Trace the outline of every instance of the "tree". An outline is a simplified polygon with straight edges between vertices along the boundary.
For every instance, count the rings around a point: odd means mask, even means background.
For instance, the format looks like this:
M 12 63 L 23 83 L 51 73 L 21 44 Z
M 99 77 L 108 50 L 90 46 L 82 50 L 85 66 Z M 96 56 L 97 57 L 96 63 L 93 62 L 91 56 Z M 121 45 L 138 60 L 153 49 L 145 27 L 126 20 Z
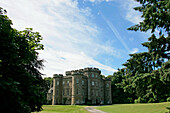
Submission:
M 42 39 L 41 35 L 37 32 L 33 32 L 31 28 L 23 31 L 18 31 L 15 29 L 11 27 L 12 23 L 12 21 L 4 14 L 8 13 L 0 7 L 0 46 L 1 50 L 0 55 L 0 110 L 12 113 L 29 113 L 32 111 L 39 111 L 43 108 L 41 108 L 43 101 L 44 97 L 44 82 L 41 76 L 43 75 L 39 72 L 39 69 L 42 69 L 43 65 L 43 60 L 39 59 L 38 56 L 38 50 L 43 50 L 43 45 L 39 43 Z
M 124 75 L 124 77 L 120 83 L 117 83 L 126 93 L 131 94 L 127 97 L 138 103 L 139 102 L 157 102 L 166 101 L 170 95 L 170 88 L 169 90 L 170 84 L 169 64 L 170 54 L 170 1 L 168 0 L 135 0 L 141 4 L 141 6 L 133 8 L 136 10 L 141 12 L 142 13 L 143 21 L 138 24 L 127 29 L 136 31 L 139 30 L 143 32 L 150 31 L 151 31 L 151 35 L 148 39 L 148 42 L 141 44 L 145 47 L 147 47 L 148 51 L 146 52 L 131 54 L 130 55 L 131 58 L 126 61 L 123 65 L 125 66 L 124 73 L 123 73 L 119 70 L 116 74 L 120 75 Z M 159 33 L 159 38 L 157 38 L 155 33 L 158 31 Z
M 168 0 L 135 0 L 141 4 L 141 6 L 133 8 L 137 11 L 142 12 L 142 16 L 140 16 L 144 18 L 144 20 L 138 24 L 133 26 L 128 29 L 131 30 L 135 30 L 135 31 L 139 30 L 145 32 L 149 30 L 150 29 L 152 34 L 153 33 L 154 33 L 156 29 L 158 29 L 160 34 L 162 34 L 162 31 L 164 31 L 169 34 L 170 32 L 170 1 Z
M 121 103 L 129 103 L 130 101 L 128 99 L 129 94 L 124 92 L 124 90 L 122 86 L 121 87 L 121 82 L 122 82 L 124 78 L 125 80 L 125 69 L 121 69 L 119 70 L 118 71 L 118 72 L 113 73 L 112 80 L 111 78 L 112 84 L 111 85 L 112 89 L 111 87 L 112 93 L 112 103 L 116 104 Z
M 52 89 L 53 85 L 53 78 L 51 77 L 46 77 L 44 78 L 45 84 L 45 95 L 46 93 L 45 98 L 47 99 L 47 94 L 51 87 Z M 47 100 L 45 102 L 45 104 L 52 104 L 52 101 L 50 100 L 51 101 Z

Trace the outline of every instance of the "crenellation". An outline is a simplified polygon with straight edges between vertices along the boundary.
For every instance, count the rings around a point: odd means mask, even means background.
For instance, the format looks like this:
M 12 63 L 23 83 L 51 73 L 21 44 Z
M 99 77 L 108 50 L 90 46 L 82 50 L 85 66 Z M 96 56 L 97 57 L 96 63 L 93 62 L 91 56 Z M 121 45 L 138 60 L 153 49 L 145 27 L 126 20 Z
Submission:
M 54 73 L 53 78 L 62 78 L 63 76 L 63 74 L 55 74 Z
M 66 71 L 66 76 L 67 76 L 71 75 L 71 71 Z

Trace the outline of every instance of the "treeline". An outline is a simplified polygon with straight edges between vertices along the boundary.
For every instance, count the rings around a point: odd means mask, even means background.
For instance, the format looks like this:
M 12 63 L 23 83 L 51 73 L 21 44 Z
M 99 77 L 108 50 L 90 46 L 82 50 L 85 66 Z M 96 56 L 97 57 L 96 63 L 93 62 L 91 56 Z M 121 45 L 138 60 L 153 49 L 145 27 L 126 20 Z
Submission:
M 140 53 L 130 54 L 130 59 L 129 59 L 123 64 L 124 68 L 120 69 L 111 76 L 110 76 L 112 80 L 112 99 L 113 103 L 136 103 L 157 102 L 161 102 L 170 101 L 170 1 L 168 0 L 135 0 L 141 4 L 141 6 L 134 8 L 136 10 L 142 13 L 142 18 L 144 18 L 144 20 L 138 24 L 127 29 L 137 31 L 139 30 L 143 32 L 150 31 L 151 31 L 151 35 L 148 39 L 148 42 L 142 43 L 142 45 L 148 49 L 148 50 L 149 51 Z M 156 32 L 160 32 L 158 37 L 155 36 Z

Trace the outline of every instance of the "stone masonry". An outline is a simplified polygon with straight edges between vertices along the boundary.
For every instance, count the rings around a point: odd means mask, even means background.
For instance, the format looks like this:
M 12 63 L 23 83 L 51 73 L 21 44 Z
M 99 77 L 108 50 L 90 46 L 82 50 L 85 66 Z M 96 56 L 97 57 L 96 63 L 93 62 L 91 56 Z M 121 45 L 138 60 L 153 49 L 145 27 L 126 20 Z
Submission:
M 73 104 L 71 105 L 80 104 L 112 104 L 111 93 L 111 80 L 104 78 L 102 78 L 101 74 L 100 76 L 101 72 L 98 68 L 86 68 L 77 70 L 70 71 L 66 71 L 66 76 L 64 76 L 61 74 L 54 74 L 53 77 L 53 86 L 49 91 L 47 95 L 47 99 L 52 99 L 52 105 L 61 104 Z

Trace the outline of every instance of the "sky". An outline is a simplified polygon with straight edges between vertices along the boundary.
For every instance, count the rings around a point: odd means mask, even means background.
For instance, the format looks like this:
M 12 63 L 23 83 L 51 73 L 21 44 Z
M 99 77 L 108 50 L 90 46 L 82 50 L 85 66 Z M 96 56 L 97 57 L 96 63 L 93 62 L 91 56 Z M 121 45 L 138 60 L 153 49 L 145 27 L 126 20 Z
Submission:
M 44 51 L 39 51 L 40 59 L 45 59 L 44 65 L 44 69 L 40 71 L 44 74 L 44 77 L 51 77 L 55 74 L 65 74 L 65 71 L 67 71 L 89 67 L 95 67 L 100 69 L 103 75 L 111 75 L 119 69 L 124 67 L 121 65 L 126 62 L 130 58 L 128 54 L 143 52 L 147 50 L 140 43 L 146 42 L 148 37 L 148 33 L 144 33 L 132 31 L 127 30 L 129 27 L 139 23 L 142 19 L 141 17 L 141 13 L 134 11 L 133 7 L 141 5 L 133 0 L 0 0 L 0 7 L 1 7 L 7 10 L 7 16 L 11 19 L 13 23 L 13 27 L 20 31 L 26 28 L 33 28 L 33 30 L 38 32 L 42 35 L 43 39 L 42 44 L 44 44 Z

